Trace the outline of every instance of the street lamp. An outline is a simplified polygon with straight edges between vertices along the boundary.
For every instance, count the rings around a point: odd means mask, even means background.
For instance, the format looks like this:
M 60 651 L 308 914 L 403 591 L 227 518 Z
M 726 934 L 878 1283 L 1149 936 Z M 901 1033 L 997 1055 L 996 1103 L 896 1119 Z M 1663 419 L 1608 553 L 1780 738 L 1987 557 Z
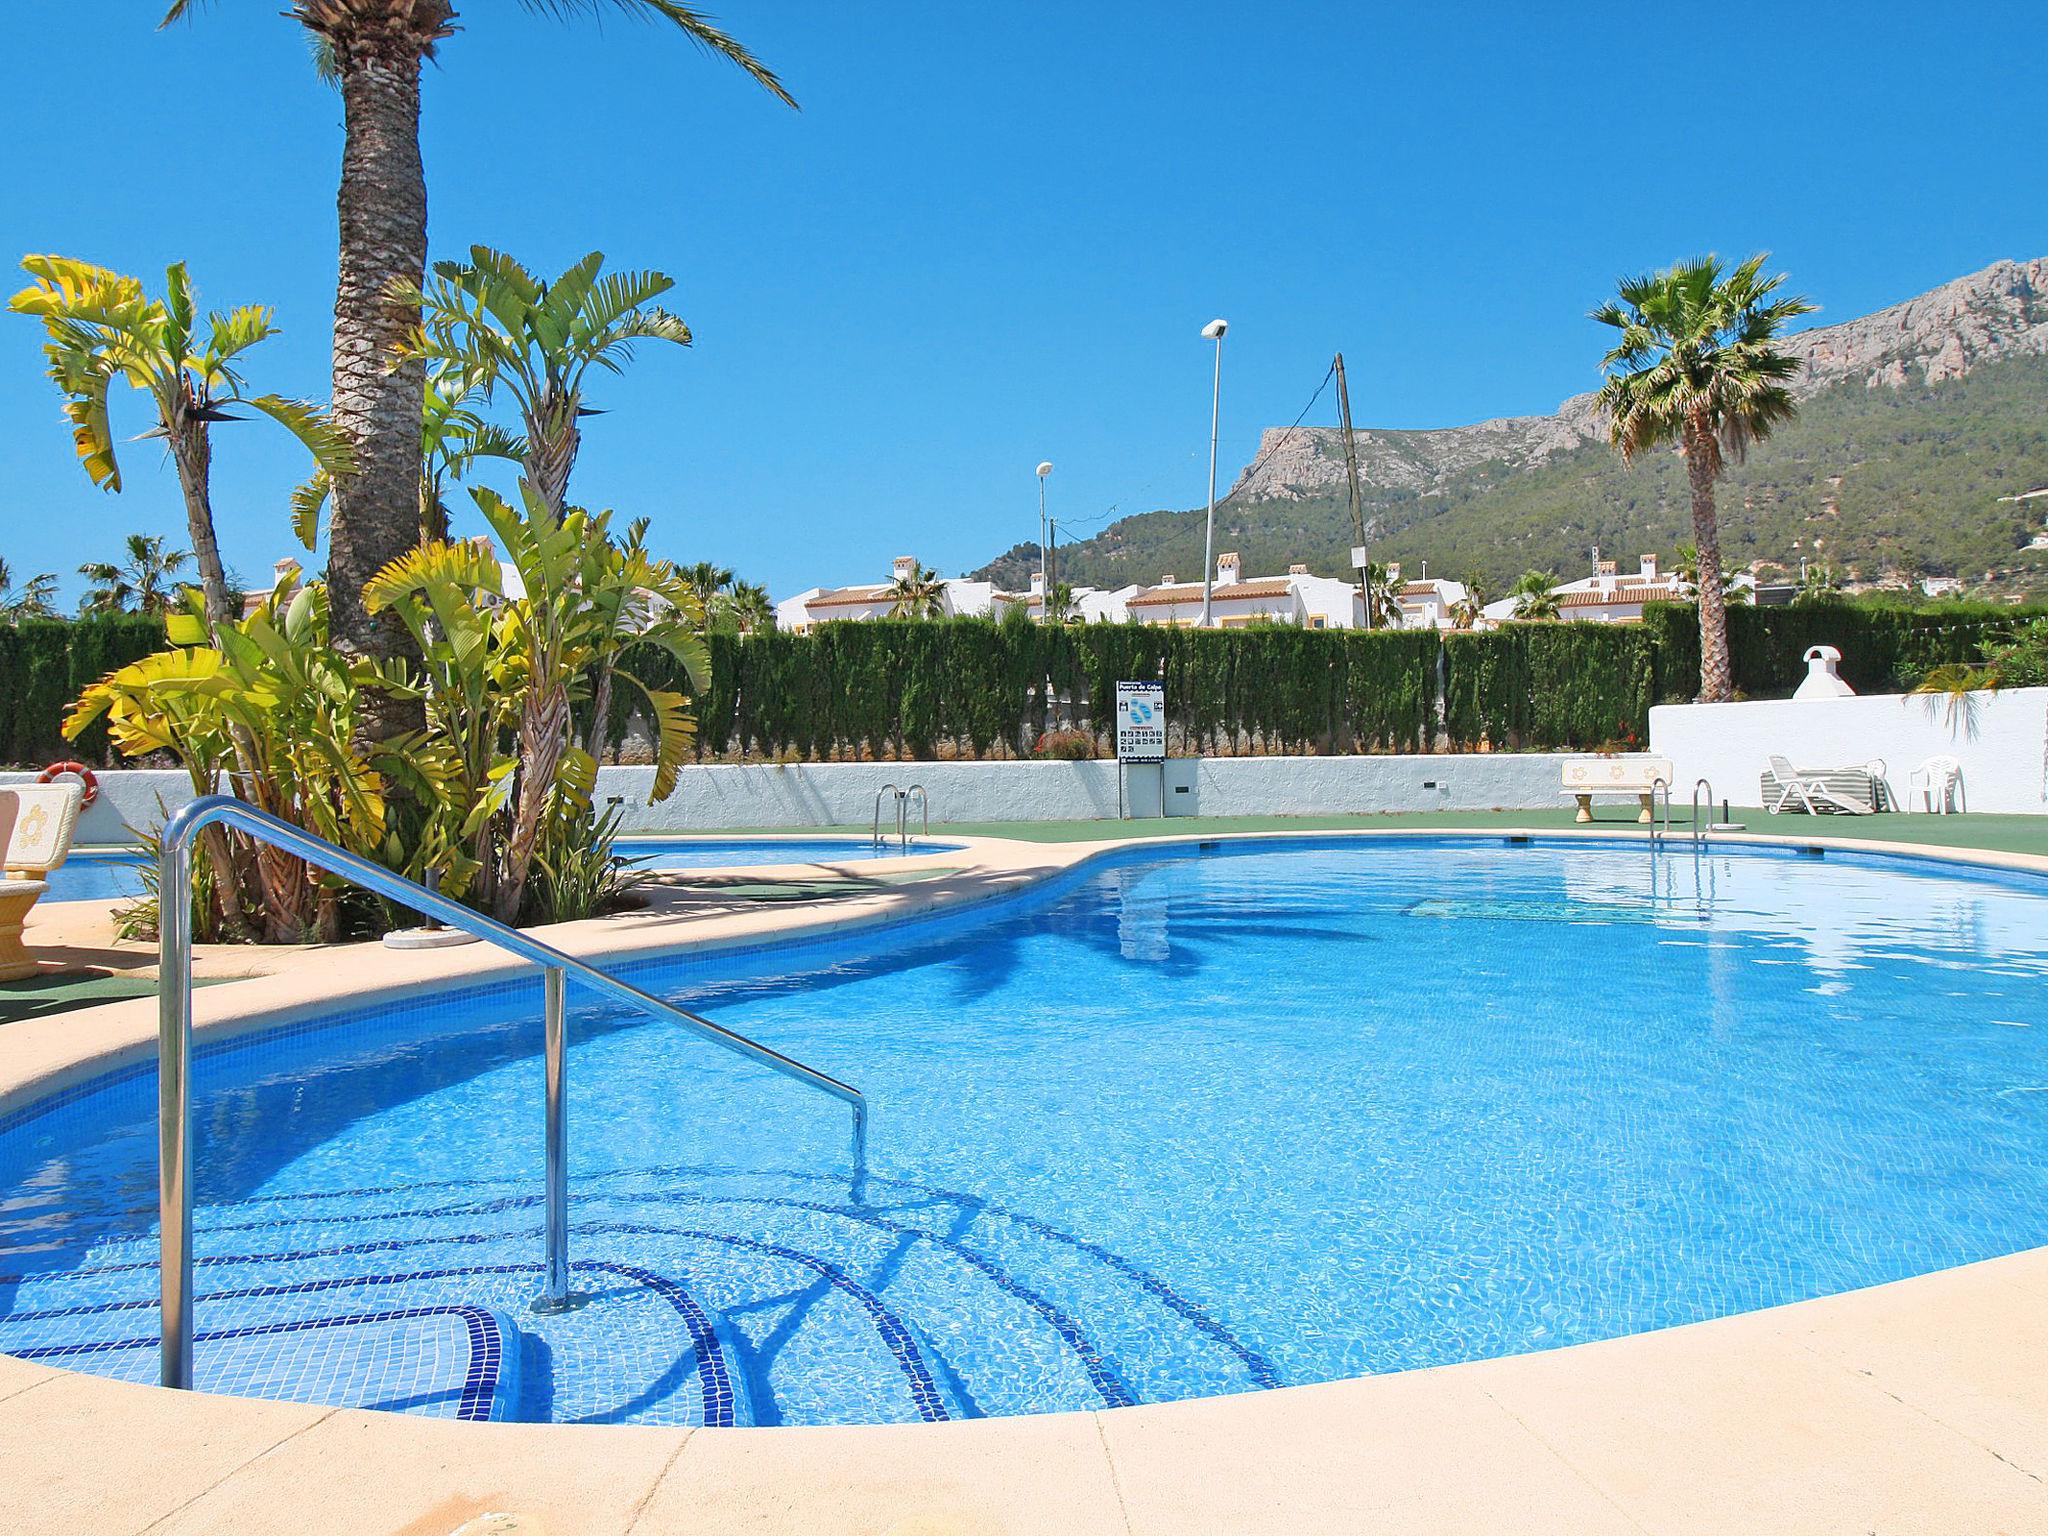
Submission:
M 1046 480 L 1054 468 L 1051 461 L 1041 461 L 1036 469 L 1039 486 L 1041 537 L 1041 557 L 1040 576 L 1043 604 L 1041 618 L 1046 618 L 1049 613 L 1050 591 L 1050 576 L 1047 551 Z
M 1221 342 L 1227 330 L 1227 322 L 1219 317 L 1202 327 L 1201 336 L 1216 342 L 1214 381 L 1212 396 L 1212 425 L 1209 463 L 1208 506 L 1205 540 L 1203 599 L 1200 627 L 1207 628 L 1211 625 L 1214 569 L 1213 549 L 1217 444 L 1220 409 L 1220 386 Z

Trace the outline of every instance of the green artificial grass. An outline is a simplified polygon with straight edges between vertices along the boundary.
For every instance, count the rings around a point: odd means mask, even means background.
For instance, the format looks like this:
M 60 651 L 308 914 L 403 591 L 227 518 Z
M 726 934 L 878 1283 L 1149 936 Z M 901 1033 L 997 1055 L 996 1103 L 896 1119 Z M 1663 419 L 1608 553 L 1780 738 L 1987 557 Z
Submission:
M 0 1025 L 28 1019 L 41 1018 L 110 1001 L 156 995 L 156 982 L 151 978 L 126 975 L 80 975 L 74 973 L 0 983 Z M 197 987 L 218 984 L 217 980 L 195 979 Z

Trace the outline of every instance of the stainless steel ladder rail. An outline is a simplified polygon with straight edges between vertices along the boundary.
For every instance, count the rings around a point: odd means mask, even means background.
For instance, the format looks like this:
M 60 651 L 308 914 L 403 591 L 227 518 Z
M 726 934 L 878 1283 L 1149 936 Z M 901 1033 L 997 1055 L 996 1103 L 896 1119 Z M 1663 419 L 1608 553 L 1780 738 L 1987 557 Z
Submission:
M 896 796 L 899 831 L 900 836 L 903 820 L 903 803 L 906 793 L 892 782 L 885 784 L 876 792 L 872 831 L 872 844 L 877 850 L 885 846 L 880 820 L 880 813 L 884 798 L 892 793 Z
M 1700 793 L 1703 788 L 1706 792 L 1706 806 L 1710 818 L 1712 814 L 1714 798 L 1712 787 L 1708 779 L 1700 776 L 1693 787 L 1691 812 L 1693 842 L 1696 851 L 1704 847 L 1707 840 L 1708 824 L 1700 819 Z
M 1650 794 L 1650 818 L 1649 849 L 1654 856 L 1661 839 L 1668 839 L 1670 820 L 1670 786 L 1661 776 L 1653 779 Z M 1663 804 L 1662 833 L 1657 814 L 1657 808 L 1660 796 Z
M 475 935 L 544 968 L 546 1109 L 545 1282 L 536 1310 L 560 1310 L 568 1305 L 566 1066 L 566 981 L 571 974 L 599 993 L 629 1003 L 849 1105 L 853 1116 L 852 1151 L 857 1178 L 866 1163 L 867 1102 L 860 1090 L 606 973 L 583 961 L 228 795 L 212 795 L 189 802 L 166 821 L 160 836 L 159 1076 L 161 1384 L 186 1389 L 192 1385 L 193 1298 L 190 1082 L 192 1022 L 192 848 L 199 833 L 209 826 L 226 824 L 413 910 Z
M 908 851 L 909 843 L 907 832 L 907 806 L 912 795 L 917 798 L 921 813 L 921 836 L 924 840 L 929 841 L 929 803 L 927 791 L 921 783 L 915 783 L 903 790 L 899 805 L 899 845 L 904 851 Z

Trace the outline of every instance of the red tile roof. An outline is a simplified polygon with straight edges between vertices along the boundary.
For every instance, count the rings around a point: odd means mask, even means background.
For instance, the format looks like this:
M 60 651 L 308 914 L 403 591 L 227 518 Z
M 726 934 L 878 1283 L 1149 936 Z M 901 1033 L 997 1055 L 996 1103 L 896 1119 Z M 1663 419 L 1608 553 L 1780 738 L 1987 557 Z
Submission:
M 830 607 L 863 605 L 888 600 L 893 589 L 888 584 L 829 590 L 808 601 L 805 606 L 807 610 Z
M 1293 587 L 1287 578 L 1266 578 L 1215 586 L 1212 591 L 1212 601 L 1228 601 L 1288 595 Z M 1175 585 L 1150 588 L 1129 599 L 1128 606 L 1151 605 L 1166 605 L 1199 601 L 1202 586 L 1198 583 L 1180 583 Z

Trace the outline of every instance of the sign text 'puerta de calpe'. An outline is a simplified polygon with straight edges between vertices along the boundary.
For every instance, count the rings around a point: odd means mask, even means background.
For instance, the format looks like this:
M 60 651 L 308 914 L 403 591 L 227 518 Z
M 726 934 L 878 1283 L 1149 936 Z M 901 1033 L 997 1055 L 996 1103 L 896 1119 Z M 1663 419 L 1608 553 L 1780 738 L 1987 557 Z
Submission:
M 1166 720 L 1163 683 L 1155 682 L 1119 681 L 1116 685 L 1116 755 L 1120 762 L 1160 763 L 1166 758 Z

